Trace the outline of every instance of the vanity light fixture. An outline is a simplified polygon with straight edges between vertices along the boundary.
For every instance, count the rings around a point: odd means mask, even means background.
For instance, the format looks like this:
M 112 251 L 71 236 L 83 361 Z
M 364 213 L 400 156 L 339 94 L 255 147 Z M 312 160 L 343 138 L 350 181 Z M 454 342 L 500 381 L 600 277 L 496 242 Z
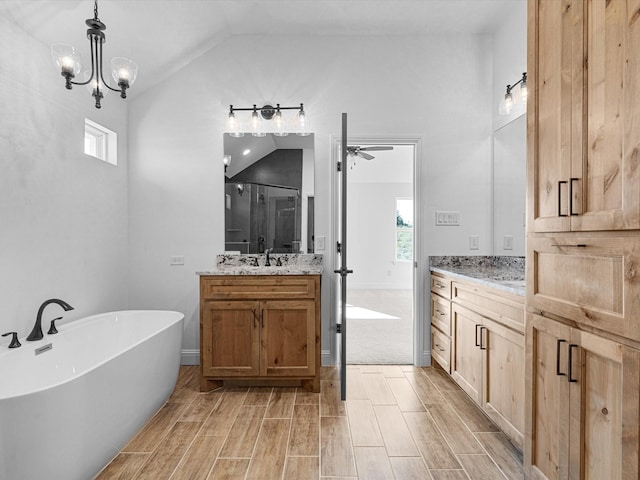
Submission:
M 231 162 L 231 155 L 229 154 L 225 154 L 223 157 L 224 171 L 226 174 L 227 170 L 227 169 Z
M 245 185 L 241 183 L 239 183 L 236 185 L 237 191 L 239 196 L 242 196 L 244 192 L 245 188 Z
M 103 57 L 102 46 L 106 40 L 104 31 L 107 26 L 98 19 L 98 2 L 94 0 L 94 17 L 86 20 L 87 30 L 87 36 L 90 42 L 91 56 L 91 70 L 86 70 L 84 74 L 84 82 L 78 82 L 72 81 L 81 70 L 81 58 L 77 50 L 72 46 L 64 44 L 55 44 L 51 46 L 51 50 L 53 61 L 60 70 L 62 75 L 65 79 L 65 87 L 70 90 L 73 85 L 86 85 L 95 99 L 95 108 L 101 108 L 101 100 L 106 92 L 105 87 L 110 90 L 120 92 L 121 98 L 126 99 L 126 90 L 132 86 L 137 76 L 138 66 L 132 60 L 122 57 L 115 57 L 111 59 L 111 70 L 112 76 L 119 88 L 113 88 L 106 83 L 103 74 Z
M 227 121 L 227 132 L 234 137 L 240 137 L 244 135 L 239 121 L 236 117 L 235 112 L 240 111 L 250 111 L 251 115 L 249 120 L 248 129 L 253 136 L 260 137 L 264 137 L 268 131 L 277 136 L 284 136 L 288 135 L 287 123 L 282 112 L 284 110 L 298 110 L 295 121 L 295 126 L 291 126 L 298 136 L 310 136 L 308 117 L 306 112 L 302 103 L 298 106 L 294 107 L 283 107 L 278 104 L 275 107 L 269 104 L 259 107 L 255 104 L 249 108 L 237 108 L 230 105 Z M 270 121 L 273 120 L 273 124 L 266 127 L 264 120 Z
M 505 115 L 510 114 L 512 109 L 515 104 L 524 103 L 526 106 L 527 94 L 527 73 L 523 72 L 522 76 L 516 83 L 507 85 L 504 98 L 500 104 L 499 113 Z M 514 89 L 519 86 L 518 90 Z

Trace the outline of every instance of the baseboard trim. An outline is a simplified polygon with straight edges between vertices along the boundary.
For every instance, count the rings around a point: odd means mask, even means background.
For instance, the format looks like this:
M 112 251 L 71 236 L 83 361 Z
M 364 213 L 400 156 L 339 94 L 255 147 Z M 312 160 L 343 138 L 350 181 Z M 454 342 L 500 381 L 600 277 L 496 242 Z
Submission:
M 200 365 L 200 353 L 199 349 L 183 349 L 181 352 L 181 365 Z
M 330 366 L 335 365 L 335 360 L 333 355 L 332 354 L 331 350 L 322 350 L 321 353 L 321 365 L 324 366 Z

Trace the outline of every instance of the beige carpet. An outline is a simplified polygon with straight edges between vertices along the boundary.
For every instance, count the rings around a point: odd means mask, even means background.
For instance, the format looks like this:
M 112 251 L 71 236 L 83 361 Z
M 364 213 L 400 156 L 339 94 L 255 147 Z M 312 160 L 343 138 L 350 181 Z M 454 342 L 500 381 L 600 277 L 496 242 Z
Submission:
M 413 302 L 411 290 L 356 290 L 350 289 L 347 295 L 347 331 L 347 364 L 413 364 L 413 319 L 412 306 Z

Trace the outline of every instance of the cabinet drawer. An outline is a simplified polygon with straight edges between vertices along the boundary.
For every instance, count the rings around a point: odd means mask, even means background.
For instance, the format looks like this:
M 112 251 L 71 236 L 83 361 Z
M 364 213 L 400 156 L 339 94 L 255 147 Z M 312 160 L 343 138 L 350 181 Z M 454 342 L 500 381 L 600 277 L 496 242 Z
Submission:
M 528 308 L 535 312 L 549 312 L 595 328 L 624 336 L 636 340 L 640 340 L 640 320 L 631 313 L 636 312 L 640 301 L 640 239 L 632 235 L 616 237 L 593 234 L 579 237 L 572 235 L 533 237 L 528 240 L 528 258 L 531 264 L 526 273 L 531 286 L 528 290 Z
M 444 278 L 438 275 L 431 273 L 431 284 L 430 288 L 431 292 L 435 293 L 447 299 L 451 299 L 451 281 Z
M 319 295 L 319 276 L 293 276 L 285 275 L 263 276 L 257 275 L 235 276 L 200 276 L 201 299 L 224 299 L 247 300 L 259 298 L 264 299 L 312 299 Z
M 452 301 L 486 317 L 492 319 L 520 332 L 524 334 L 524 297 L 499 290 L 468 283 L 464 283 L 452 282 Z
M 431 294 L 431 323 L 447 336 L 451 335 L 450 334 L 450 301 L 446 300 L 435 294 Z
M 450 373 L 450 360 L 451 342 L 450 338 L 437 329 L 432 327 L 431 334 L 432 340 L 431 348 L 432 356 L 447 373 Z

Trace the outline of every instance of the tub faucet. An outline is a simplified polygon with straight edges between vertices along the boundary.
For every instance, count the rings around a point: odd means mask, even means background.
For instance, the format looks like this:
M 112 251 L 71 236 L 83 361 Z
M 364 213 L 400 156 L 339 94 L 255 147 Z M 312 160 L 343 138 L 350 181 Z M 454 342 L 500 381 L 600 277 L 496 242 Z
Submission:
M 36 321 L 32 331 L 27 338 L 27 341 L 33 341 L 42 339 L 44 335 L 43 334 L 41 325 L 43 312 L 46 306 L 52 303 L 55 303 L 59 305 L 66 311 L 73 310 L 73 307 L 67 303 L 61 300 L 57 299 L 49 299 L 42 303 L 38 311 Z

